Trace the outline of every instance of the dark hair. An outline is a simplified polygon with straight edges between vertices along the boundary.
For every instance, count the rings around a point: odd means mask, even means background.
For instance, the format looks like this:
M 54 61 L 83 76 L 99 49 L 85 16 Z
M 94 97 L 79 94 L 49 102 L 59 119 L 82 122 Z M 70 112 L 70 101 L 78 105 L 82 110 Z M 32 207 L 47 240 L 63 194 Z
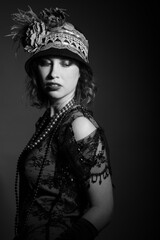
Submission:
M 97 88 L 94 81 L 92 71 L 82 63 L 78 62 L 76 62 L 79 67 L 80 71 L 80 76 L 76 89 L 75 96 L 75 100 L 79 103 L 85 106 L 93 102 L 97 89 Z M 40 108 L 47 107 L 49 103 L 49 101 L 48 97 L 45 93 L 40 85 L 40 83 L 38 73 L 37 62 L 39 62 L 35 60 L 31 62 L 29 69 L 29 73 L 26 80 L 26 88 L 29 98 L 30 98 L 31 106 L 36 106 L 34 107 Z

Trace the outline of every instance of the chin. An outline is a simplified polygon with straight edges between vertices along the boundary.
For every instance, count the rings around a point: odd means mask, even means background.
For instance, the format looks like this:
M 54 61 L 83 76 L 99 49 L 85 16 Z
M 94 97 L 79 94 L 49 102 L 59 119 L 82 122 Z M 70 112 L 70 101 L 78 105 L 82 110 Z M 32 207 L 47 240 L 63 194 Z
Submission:
M 63 97 L 64 96 L 55 91 L 50 91 L 46 93 L 48 94 L 46 95 L 48 95 L 50 99 L 58 99 Z

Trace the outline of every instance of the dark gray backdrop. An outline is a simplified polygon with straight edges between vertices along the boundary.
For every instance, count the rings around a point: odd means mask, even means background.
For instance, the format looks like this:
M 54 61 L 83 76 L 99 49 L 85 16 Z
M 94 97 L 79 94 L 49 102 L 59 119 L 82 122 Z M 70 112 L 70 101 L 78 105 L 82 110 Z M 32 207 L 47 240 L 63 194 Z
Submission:
M 0 71 L 1 75 L 0 86 L 0 171 L 0 240 L 12 240 L 15 209 L 14 186 L 14 181 L 17 158 L 31 136 L 34 129 L 34 123 L 43 112 L 32 108 L 28 104 L 25 95 L 24 81 L 25 77 L 24 64 L 26 57 L 21 50 L 19 56 L 15 58 L 11 39 L 3 37 L 10 32 L 11 21 L 10 14 L 17 11 L 17 7 L 26 11 L 29 4 L 37 12 L 45 7 L 57 6 L 67 9 L 70 16 L 68 20 L 75 23 L 86 35 L 90 43 L 90 60 L 99 89 L 94 107 L 96 118 L 105 130 L 110 145 L 113 180 L 116 187 L 114 191 L 115 197 L 115 210 L 112 224 L 101 233 L 97 240 L 119 240 L 156 239 L 156 218 L 158 202 L 157 197 L 158 167 L 158 108 L 159 102 L 158 71 L 158 26 L 157 22 L 159 11 L 156 2 L 148 3 L 140 1 L 96 1 L 38 0 L 31 1 L 23 0 L 6 0 L 0 2 L 0 48 L 1 58 Z

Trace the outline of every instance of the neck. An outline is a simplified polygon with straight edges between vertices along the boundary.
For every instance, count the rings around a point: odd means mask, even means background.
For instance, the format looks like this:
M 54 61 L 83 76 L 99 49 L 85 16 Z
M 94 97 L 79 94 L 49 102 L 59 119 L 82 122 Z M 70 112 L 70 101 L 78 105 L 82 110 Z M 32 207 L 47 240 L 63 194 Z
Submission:
M 62 109 L 67 103 L 73 99 L 74 95 L 72 94 L 70 95 L 68 95 L 62 98 L 57 100 L 57 99 L 52 101 L 50 105 L 50 113 L 51 117 L 58 111 Z

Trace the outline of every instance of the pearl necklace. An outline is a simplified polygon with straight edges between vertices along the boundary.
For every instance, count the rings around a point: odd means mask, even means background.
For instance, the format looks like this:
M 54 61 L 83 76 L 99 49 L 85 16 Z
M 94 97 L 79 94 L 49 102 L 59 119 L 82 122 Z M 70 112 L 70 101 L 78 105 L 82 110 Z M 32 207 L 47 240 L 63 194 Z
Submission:
M 43 120 L 42 124 L 39 129 L 40 130 L 36 132 L 33 136 L 30 142 L 29 143 L 26 147 L 26 149 L 30 149 L 30 150 L 34 148 L 38 144 L 49 134 L 55 125 L 62 115 L 66 112 L 72 107 L 73 107 L 74 103 L 74 99 L 72 99 L 69 103 L 65 105 L 62 109 L 53 116 L 46 129 L 41 133 L 39 137 L 38 138 L 39 133 L 42 128 L 43 125 L 45 121 L 45 118 L 44 121 Z
M 39 126 L 38 129 L 33 136 L 26 147 L 25 147 L 18 160 L 17 165 L 15 181 L 15 187 L 16 207 L 15 226 L 15 237 L 17 234 L 19 211 L 19 203 L 18 188 L 19 168 L 20 161 L 24 153 L 28 151 L 33 149 L 36 146 L 53 130 L 53 132 L 50 137 L 48 141 L 40 171 L 37 180 L 37 184 L 35 187 L 34 193 L 33 195 L 33 199 L 25 217 L 24 226 L 25 227 L 27 221 L 38 192 L 40 184 L 41 184 L 42 174 L 44 167 L 45 161 L 47 157 L 48 151 L 51 145 L 53 138 L 55 135 L 57 130 L 61 124 L 62 121 L 70 110 L 72 110 L 74 106 L 76 107 L 74 99 L 72 99 L 69 103 L 65 105 L 62 109 L 51 118 L 51 120 L 45 129 L 40 133 L 46 122 L 48 118 L 49 111 L 47 110 L 42 118 L 42 121 Z

